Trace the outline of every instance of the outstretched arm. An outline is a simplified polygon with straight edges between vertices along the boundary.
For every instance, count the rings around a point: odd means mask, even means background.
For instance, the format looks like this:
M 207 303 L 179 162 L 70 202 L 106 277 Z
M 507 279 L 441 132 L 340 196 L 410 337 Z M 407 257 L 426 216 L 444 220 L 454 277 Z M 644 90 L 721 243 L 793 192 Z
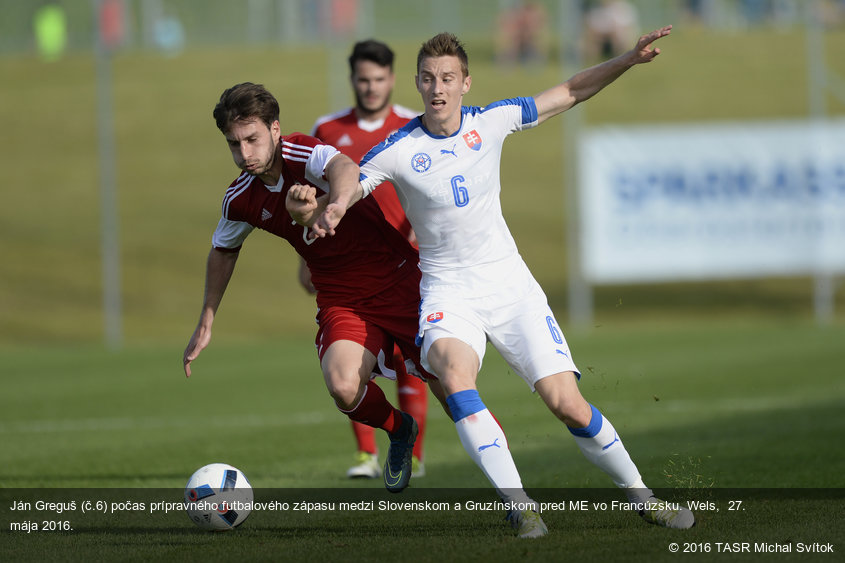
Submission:
M 183 366 L 186 377 L 191 377 L 191 363 L 210 342 L 211 336 L 211 329 L 214 317 L 233 273 L 238 256 L 238 252 L 226 252 L 212 248 L 209 254 L 207 262 L 204 299 L 200 318 L 193 334 L 183 354 Z
M 615 80 L 634 65 L 650 62 L 660 53 L 660 49 L 651 47 L 653 42 L 670 34 L 672 25 L 651 32 L 640 37 L 634 48 L 627 52 L 605 62 L 581 71 L 576 74 L 563 83 L 543 92 L 535 97 L 538 114 L 538 124 L 550 118 L 571 108 L 577 104 L 590 98 Z
M 311 237 L 323 237 L 335 234 L 335 228 L 346 213 L 346 210 L 363 197 L 363 191 L 359 185 L 360 170 L 357 164 L 345 155 L 339 154 L 330 160 L 326 168 L 326 175 L 330 188 L 329 198 L 326 207 L 319 215 L 311 226 Z

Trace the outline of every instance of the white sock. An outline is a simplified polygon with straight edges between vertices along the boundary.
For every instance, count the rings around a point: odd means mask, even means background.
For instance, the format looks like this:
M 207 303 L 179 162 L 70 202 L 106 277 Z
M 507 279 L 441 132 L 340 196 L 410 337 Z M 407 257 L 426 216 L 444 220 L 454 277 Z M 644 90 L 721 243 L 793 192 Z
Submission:
M 522 486 L 521 479 L 508 447 L 507 439 L 501 427 L 489 411 L 480 400 L 476 391 L 472 390 L 457 393 L 447 398 L 453 417 L 458 419 L 455 424 L 458 435 L 465 450 L 484 473 L 496 490 L 502 500 L 522 503 L 530 501 Z
M 638 470 L 621 441 L 613 426 L 602 414 L 597 408 L 591 405 L 592 409 L 592 418 L 590 424 L 584 428 L 569 428 L 578 446 L 587 459 L 599 467 L 609 475 L 617 487 L 634 490 L 645 488 Z
M 455 422 L 458 434 L 464 448 L 473 460 L 481 469 L 504 501 L 524 502 L 528 499 L 522 485 L 521 479 L 510 452 L 505 434 L 490 412 L 485 409 Z

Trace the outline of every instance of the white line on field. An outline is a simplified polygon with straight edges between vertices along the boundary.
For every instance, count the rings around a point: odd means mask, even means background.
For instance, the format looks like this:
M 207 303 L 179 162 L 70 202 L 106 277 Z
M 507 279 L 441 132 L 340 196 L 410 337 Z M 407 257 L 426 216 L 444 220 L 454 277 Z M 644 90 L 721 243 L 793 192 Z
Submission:
M 0 434 L 26 434 L 94 431 L 120 431 L 124 430 L 182 428 L 194 426 L 240 428 L 272 426 L 306 426 L 325 423 L 334 423 L 341 419 L 330 411 L 313 411 L 288 415 L 263 415 L 253 414 L 231 415 L 213 415 L 206 418 L 160 416 L 65 419 L 25 420 L 0 422 Z M 842 395 L 834 390 L 829 389 L 824 392 L 796 397 L 787 395 L 765 396 L 725 397 L 709 400 L 661 398 L 655 409 L 668 413 L 736 414 L 797 407 L 829 402 L 839 396 L 841 401 Z M 598 402 L 604 411 L 617 413 L 637 412 L 642 410 L 642 403 L 610 400 Z M 430 414 L 438 415 L 439 411 Z
M 0 422 L 0 434 L 50 433 L 57 432 L 104 431 L 180 428 L 193 426 L 214 427 L 250 427 L 273 426 L 306 426 L 323 423 L 329 419 L 328 413 L 320 411 L 314 411 L 285 416 L 279 415 L 262 415 L 248 414 L 244 415 L 212 416 L 200 420 L 195 417 L 190 418 L 154 417 L 126 417 L 14 421 Z

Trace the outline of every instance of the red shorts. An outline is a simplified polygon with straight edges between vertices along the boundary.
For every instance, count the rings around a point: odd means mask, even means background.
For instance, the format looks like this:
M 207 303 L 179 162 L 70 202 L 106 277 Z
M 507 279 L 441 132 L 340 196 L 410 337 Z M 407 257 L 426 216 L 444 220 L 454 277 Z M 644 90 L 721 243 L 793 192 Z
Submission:
M 418 296 L 408 296 L 415 301 L 402 303 L 395 292 L 390 292 L 390 298 L 376 297 L 363 308 L 332 306 L 320 310 L 316 319 L 319 327 L 315 342 L 320 360 L 330 345 L 338 340 L 348 340 L 360 344 L 378 358 L 373 374 L 395 379 L 394 347 L 398 347 L 403 355 L 406 372 L 424 379 L 435 378 L 422 367 L 420 360 L 420 349 L 414 342 L 419 329 Z

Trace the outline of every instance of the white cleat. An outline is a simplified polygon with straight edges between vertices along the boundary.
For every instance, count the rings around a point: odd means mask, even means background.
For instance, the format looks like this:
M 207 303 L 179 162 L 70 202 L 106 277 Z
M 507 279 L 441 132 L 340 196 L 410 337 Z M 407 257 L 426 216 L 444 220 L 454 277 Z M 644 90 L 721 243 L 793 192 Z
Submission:
M 664 501 L 652 496 L 646 501 L 646 505 L 644 509 L 639 511 L 639 514 L 646 522 L 667 528 L 678 529 L 690 529 L 695 523 L 695 517 L 691 511 L 677 503 Z
M 374 479 L 381 476 L 381 467 L 378 461 L 377 455 L 366 452 L 360 451 L 356 453 L 354 465 L 348 469 L 346 474 L 348 478 L 359 478 Z
M 510 510 L 507 514 L 506 519 L 520 538 L 536 538 L 544 536 L 548 534 L 548 530 L 539 513 L 533 510 L 528 509 L 526 510 Z

